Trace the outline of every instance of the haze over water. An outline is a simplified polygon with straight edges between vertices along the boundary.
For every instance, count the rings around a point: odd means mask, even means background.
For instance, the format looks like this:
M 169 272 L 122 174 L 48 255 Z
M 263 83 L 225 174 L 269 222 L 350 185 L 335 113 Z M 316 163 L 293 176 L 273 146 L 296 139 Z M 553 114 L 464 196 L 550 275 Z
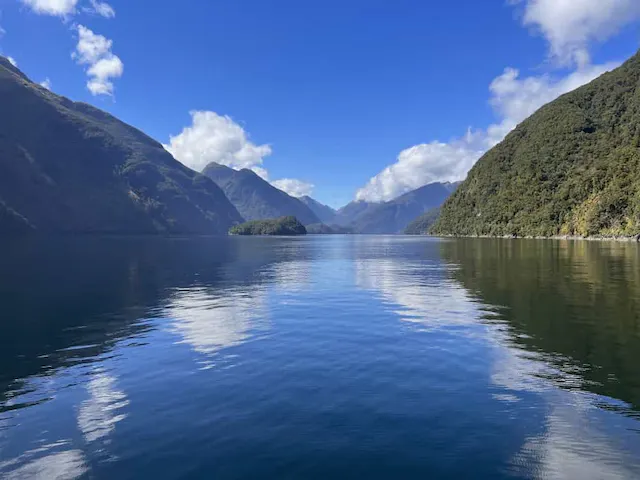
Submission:
M 640 478 L 640 248 L 637 244 L 493 239 L 446 240 L 395 236 L 311 236 L 304 238 L 88 238 L 22 241 L 4 245 L 0 268 L 0 477 L 7 478 L 454 478 Z

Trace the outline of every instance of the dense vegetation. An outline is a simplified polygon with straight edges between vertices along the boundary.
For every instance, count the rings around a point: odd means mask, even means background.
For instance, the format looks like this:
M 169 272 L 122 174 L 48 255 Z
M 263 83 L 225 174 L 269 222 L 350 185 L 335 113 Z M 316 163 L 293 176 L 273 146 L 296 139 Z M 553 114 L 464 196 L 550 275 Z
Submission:
M 404 233 L 408 235 L 421 235 L 426 234 L 434 223 L 436 222 L 440 215 L 441 208 L 437 207 L 426 211 L 426 212 L 417 218 L 408 225 L 405 230 Z
M 640 53 L 621 67 L 566 95 L 545 106 L 511 132 L 504 141 L 485 154 L 470 172 L 466 181 L 443 207 L 441 216 L 431 230 L 435 234 L 480 235 L 550 236 L 554 235 L 607 236 L 632 236 L 640 234 Z
M 302 202 L 316 215 L 321 222 L 325 223 L 329 223 L 333 222 L 337 212 L 332 208 L 319 202 L 308 196 L 303 196 L 298 199 Z
M 215 182 L 225 193 L 227 197 L 246 221 L 269 219 L 285 216 L 294 216 L 306 225 L 321 222 L 309 207 L 299 200 L 278 189 L 249 169 L 235 170 L 226 166 L 212 162 L 201 172 Z
M 337 225 L 329 225 L 322 223 L 317 224 L 307 225 L 306 228 L 308 234 L 353 234 L 353 228 Z
M 281 218 L 262 220 L 253 220 L 233 227 L 229 230 L 229 234 L 234 235 L 282 235 L 286 236 L 299 235 L 306 235 L 307 231 L 304 225 L 298 221 L 298 219 L 292 216 L 279 217 Z
M 350 226 L 356 233 L 373 234 L 395 234 L 404 232 L 409 223 L 427 211 L 440 206 L 448 198 L 458 185 L 457 183 L 439 183 L 435 182 L 409 192 L 391 201 L 379 203 L 372 203 L 361 201 L 351 203 L 339 210 L 335 222 L 341 225 Z
M 223 233 L 242 219 L 220 190 L 212 181 L 177 162 L 159 143 L 108 114 L 86 104 L 73 102 L 33 83 L 4 58 L 0 57 L 0 197 L 0 233 L 11 233 L 32 230 L 40 232 L 90 232 L 135 233 L 179 232 L 184 233 Z

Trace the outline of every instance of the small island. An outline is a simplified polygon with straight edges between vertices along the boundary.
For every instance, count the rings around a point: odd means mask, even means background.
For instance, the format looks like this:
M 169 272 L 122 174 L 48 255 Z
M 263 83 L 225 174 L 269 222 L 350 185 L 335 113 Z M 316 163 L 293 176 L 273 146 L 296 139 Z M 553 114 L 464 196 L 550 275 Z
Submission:
M 304 225 L 294 216 L 285 216 L 280 218 L 261 220 L 256 220 L 237 225 L 228 230 L 230 235 L 268 235 L 285 236 L 306 235 L 307 231 Z

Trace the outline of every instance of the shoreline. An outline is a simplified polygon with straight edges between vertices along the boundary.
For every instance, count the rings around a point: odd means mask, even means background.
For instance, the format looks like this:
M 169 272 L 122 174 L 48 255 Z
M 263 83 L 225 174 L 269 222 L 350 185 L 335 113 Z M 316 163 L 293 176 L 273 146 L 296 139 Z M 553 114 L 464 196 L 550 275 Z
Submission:
M 564 240 L 581 241 L 604 242 L 640 243 L 640 235 L 628 236 L 580 236 L 566 235 L 544 236 L 518 236 L 506 235 L 502 236 L 484 235 L 428 235 L 428 236 L 444 238 L 468 238 L 503 239 L 511 239 L 516 240 L 520 239 L 541 240 Z

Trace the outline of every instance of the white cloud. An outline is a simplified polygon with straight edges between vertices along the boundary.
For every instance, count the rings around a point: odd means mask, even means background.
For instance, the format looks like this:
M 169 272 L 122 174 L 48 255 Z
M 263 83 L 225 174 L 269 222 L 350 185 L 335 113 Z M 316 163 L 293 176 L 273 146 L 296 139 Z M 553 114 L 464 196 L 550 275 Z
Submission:
M 47 77 L 44 81 L 40 82 L 40 85 L 48 90 L 51 90 L 52 85 L 50 79 Z
M 114 86 L 111 79 L 122 77 L 124 66 L 120 58 L 115 55 L 111 52 L 112 45 L 112 41 L 101 35 L 96 34 L 86 27 L 82 25 L 78 25 L 77 29 L 79 37 L 75 52 L 71 56 L 80 64 L 89 65 L 87 72 L 89 79 L 86 86 L 93 95 L 113 95 Z
M 275 187 L 285 192 L 294 197 L 301 197 L 307 195 L 311 195 L 314 189 L 314 185 L 310 183 L 295 179 L 290 179 L 286 178 L 278 180 L 271 182 Z
M 38 14 L 57 16 L 63 17 L 75 13 L 78 0 L 21 0 L 23 4 L 29 7 L 33 11 Z
M 112 6 L 105 2 L 101 2 L 98 0 L 90 0 L 91 8 L 87 10 L 102 16 L 106 18 L 111 18 L 115 17 L 115 11 Z
M 588 46 L 591 41 L 603 41 L 618 32 L 622 27 L 631 23 L 640 18 L 640 2 L 636 0 L 517 0 L 511 3 L 525 2 L 523 22 L 527 26 L 532 26 L 540 30 L 549 43 L 551 57 L 564 64 L 570 64 L 585 65 L 589 63 L 589 57 Z
M 493 80 L 489 88 L 491 94 L 489 102 L 499 118 L 498 122 L 489 126 L 486 130 L 469 131 L 463 136 L 446 143 L 435 141 L 410 147 L 399 154 L 396 162 L 371 179 L 356 195 L 357 200 L 378 201 L 390 200 L 406 192 L 432 182 L 454 181 L 463 179 L 474 164 L 487 150 L 503 140 L 506 135 L 520 123 L 542 106 L 561 95 L 589 82 L 607 71 L 617 67 L 619 63 L 610 63 L 602 65 L 587 65 L 568 75 L 558 78 L 548 75 L 521 78 L 518 70 L 508 67 L 502 75 Z
M 9 56 L 7 58 L 10 64 L 17 68 L 18 66 L 17 62 L 13 57 Z
M 187 166 L 197 171 L 201 171 L 209 163 L 214 162 L 237 169 L 246 168 L 254 169 L 258 174 L 261 170 L 266 175 L 265 169 L 259 170 L 264 158 L 272 153 L 270 145 L 257 145 L 251 142 L 245 130 L 228 116 L 223 116 L 211 111 L 191 111 L 192 124 L 184 128 L 180 134 L 170 137 L 169 144 L 164 147 L 178 160 Z

